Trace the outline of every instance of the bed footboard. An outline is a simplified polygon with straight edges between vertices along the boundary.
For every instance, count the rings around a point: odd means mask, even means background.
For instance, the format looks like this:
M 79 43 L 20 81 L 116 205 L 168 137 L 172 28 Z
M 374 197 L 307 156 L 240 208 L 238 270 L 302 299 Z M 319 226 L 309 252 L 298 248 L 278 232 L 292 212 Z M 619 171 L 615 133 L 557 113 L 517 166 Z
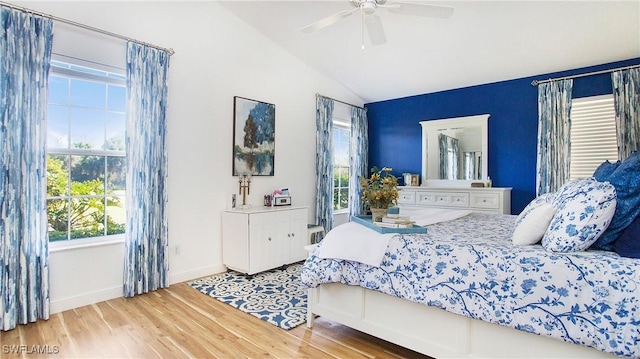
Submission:
M 347 326 L 435 358 L 517 358 L 564 357 L 597 358 L 616 358 L 616 356 L 587 347 L 577 345 L 454 314 L 441 309 L 420 304 L 356 286 L 350 286 L 338 283 L 330 283 L 308 291 L 307 327 L 312 327 L 314 315 L 318 315 Z

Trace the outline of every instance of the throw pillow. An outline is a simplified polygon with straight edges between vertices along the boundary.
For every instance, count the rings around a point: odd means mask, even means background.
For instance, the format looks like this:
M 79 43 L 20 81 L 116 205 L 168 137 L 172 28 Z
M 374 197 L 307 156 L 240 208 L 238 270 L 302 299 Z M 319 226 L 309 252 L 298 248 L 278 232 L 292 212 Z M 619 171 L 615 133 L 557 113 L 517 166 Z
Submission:
M 634 258 L 640 258 L 640 216 L 638 216 L 629 226 L 624 229 L 614 244 L 614 249 L 620 256 Z
M 560 252 L 569 252 L 586 250 L 599 238 L 609 225 L 616 209 L 616 189 L 607 182 L 600 182 L 592 178 L 578 180 L 567 183 L 557 192 L 553 204 L 557 210 L 542 240 L 542 246 L 549 251 Z
M 532 208 L 526 208 L 518 217 L 515 224 L 515 229 L 512 238 L 513 244 L 517 246 L 521 246 L 534 244 L 540 241 L 543 237 L 556 211 L 555 207 L 550 203 L 542 203 Z
M 615 188 L 617 193 L 617 204 L 615 213 L 608 228 L 602 236 L 593 244 L 592 248 L 604 250 L 613 250 L 614 243 L 623 230 L 640 214 L 640 152 L 635 151 L 627 159 L 623 161 L 607 179 Z
M 619 161 L 612 163 L 606 160 L 594 171 L 593 177 L 597 180 L 601 182 L 607 181 L 611 175 L 620 165 L 622 161 Z

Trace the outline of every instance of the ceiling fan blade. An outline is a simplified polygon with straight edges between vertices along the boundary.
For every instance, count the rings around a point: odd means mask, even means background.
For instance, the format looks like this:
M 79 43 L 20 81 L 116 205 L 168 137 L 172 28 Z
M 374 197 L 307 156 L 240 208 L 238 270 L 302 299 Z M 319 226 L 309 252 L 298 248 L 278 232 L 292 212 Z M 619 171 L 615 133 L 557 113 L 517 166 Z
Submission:
M 387 42 L 382 22 L 379 16 L 375 15 L 370 15 L 365 17 L 365 23 L 369 37 L 371 42 L 374 46 L 383 44 Z
M 398 14 L 418 16 L 437 18 L 445 19 L 451 17 L 454 11 L 453 7 L 414 3 L 393 1 L 386 5 L 380 5 L 378 6 L 386 9 L 390 12 Z
M 311 33 L 333 24 L 352 14 L 354 12 L 358 10 L 358 8 L 353 9 L 344 10 L 317 21 L 309 25 L 300 28 L 300 31 L 304 33 Z

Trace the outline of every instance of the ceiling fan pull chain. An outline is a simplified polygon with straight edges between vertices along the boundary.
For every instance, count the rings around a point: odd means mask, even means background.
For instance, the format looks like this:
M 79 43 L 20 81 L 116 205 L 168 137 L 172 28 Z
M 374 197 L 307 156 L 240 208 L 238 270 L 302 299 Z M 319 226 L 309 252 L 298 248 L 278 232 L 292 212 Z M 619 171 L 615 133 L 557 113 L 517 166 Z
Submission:
M 364 37 L 364 19 L 365 15 L 361 8 L 361 39 L 362 43 L 361 48 L 363 50 L 365 50 Z

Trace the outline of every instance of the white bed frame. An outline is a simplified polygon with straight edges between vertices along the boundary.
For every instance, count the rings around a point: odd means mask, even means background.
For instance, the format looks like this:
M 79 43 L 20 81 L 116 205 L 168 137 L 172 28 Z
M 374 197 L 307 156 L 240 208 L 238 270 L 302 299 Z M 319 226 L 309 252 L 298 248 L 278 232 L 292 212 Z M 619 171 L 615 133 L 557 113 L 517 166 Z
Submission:
M 448 312 L 441 309 L 409 301 L 364 288 L 337 283 L 332 283 L 308 290 L 307 327 L 312 328 L 315 314 L 374 336 L 435 358 L 618 358 L 611 354 L 544 336 L 529 333 Z

